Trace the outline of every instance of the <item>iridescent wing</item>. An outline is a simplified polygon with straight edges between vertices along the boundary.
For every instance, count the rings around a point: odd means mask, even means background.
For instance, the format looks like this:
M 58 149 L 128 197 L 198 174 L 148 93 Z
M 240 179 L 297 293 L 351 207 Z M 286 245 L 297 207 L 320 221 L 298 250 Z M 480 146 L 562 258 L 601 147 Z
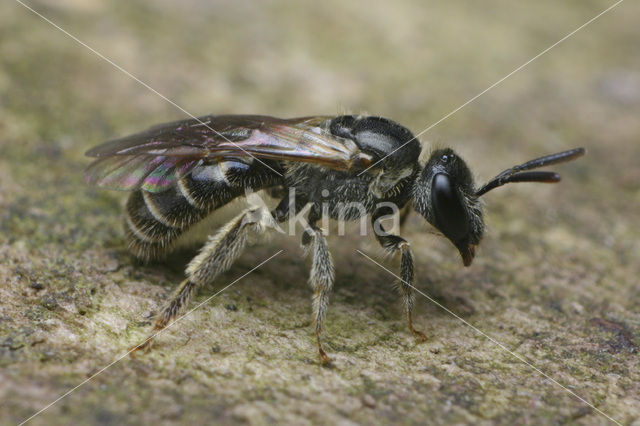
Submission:
M 177 178 L 186 174 L 204 162 L 213 162 L 231 158 L 246 161 L 258 161 L 271 168 L 264 160 L 277 160 L 307 162 L 343 171 L 366 167 L 372 160 L 370 156 L 361 152 L 353 141 L 332 136 L 327 130 L 330 117 L 308 117 L 289 119 L 280 119 L 268 116 L 224 115 L 220 116 L 209 116 L 159 125 L 137 134 L 105 143 L 89 150 L 86 155 L 98 158 L 85 170 L 85 178 L 88 183 L 107 188 L 129 190 L 140 188 L 150 192 L 160 192 L 168 188 Z

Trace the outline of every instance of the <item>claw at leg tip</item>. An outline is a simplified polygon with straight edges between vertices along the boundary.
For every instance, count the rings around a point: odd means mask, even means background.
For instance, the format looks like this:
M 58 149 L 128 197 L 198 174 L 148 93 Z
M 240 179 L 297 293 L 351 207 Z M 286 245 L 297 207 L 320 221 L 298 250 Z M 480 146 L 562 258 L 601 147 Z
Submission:
M 321 365 L 324 366 L 330 365 L 332 361 L 332 360 L 320 347 L 319 352 L 319 353 L 321 360 Z
M 426 342 L 427 341 L 427 337 L 424 333 L 417 331 L 415 332 L 418 343 Z

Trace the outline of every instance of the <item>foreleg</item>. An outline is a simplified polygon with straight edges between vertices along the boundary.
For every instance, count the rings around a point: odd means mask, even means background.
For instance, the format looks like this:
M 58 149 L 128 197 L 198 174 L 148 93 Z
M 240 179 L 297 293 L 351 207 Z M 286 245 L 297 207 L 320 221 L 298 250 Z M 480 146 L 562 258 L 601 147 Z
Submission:
M 403 230 L 408 218 L 412 211 L 412 208 L 410 204 L 408 204 L 400 210 L 399 217 L 399 221 L 400 233 L 402 233 L 402 229 Z
M 412 314 L 414 303 L 414 294 L 413 290 L 414 274 L 414 265 L 413 256 L 408 242 L 399 236 L 391 234 L 387 234 L 381 224 L 376 222 L 376 215 L 372 220 L 377 240 L 381 246 L 393 253 L 401 253 L 401 280 L 397 285 L 402 295 L 404 307 L 409 329 L 421 341 L 427 340 L 425 334 L 413 327 Z

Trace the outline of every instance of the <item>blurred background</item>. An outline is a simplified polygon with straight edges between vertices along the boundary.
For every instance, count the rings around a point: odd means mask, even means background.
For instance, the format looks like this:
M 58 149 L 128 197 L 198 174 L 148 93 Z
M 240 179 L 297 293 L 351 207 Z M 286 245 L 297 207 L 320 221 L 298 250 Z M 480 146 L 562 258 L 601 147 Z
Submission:
M 482 181 L 513 165 L 541 155 L 584 145 L 587 157 L 556 168 L 565 178 L 560 185 L 513 185 L 486 196 L 489 232 L 473 267 L 464 271 L 453 247 L 430 234 L 419 218 L 410 220 L 407 233 L 416 254 L 419 287 L 623 423 L 639 419 L 640 287 L 639 283 L 640 135 L 640 4 L 627 0 L 422 135 L 425 154 L 436 145 L 456 148 Z M 328 319 L 327 343 L 338 364 L 330 371 L 315 365 L 306 282 L 307 269 L 295 241 L 278 237 L 251 250 L 217 284 L 227 283 L 282 247 L 288 252 L 254 277 L 254 282 L 222 296 L 167 335 L 159 351 L 134 362 L 126 359 L 36 419 L 39 423 L 126 423 L 215 419 L 259 423 L 262 418 L 285 422 L 432 420 L 463 423 L 489 420 L 604 422 L 605 418 L 519 363 L 424 298 L 418 303 L 417 322 L 431 340 L 417 346 L 406 331 L 400 307 L 394 303 L 389 276 L 354 253 L 354 248 L 374 249 L 365 240 L 331 241 L 338 275 Z M 194 115 L 237 113 L 285 117 L 348 113 L 381 115 L 421 132 L 614 3 L 601 1 L 437 1 L 407 0 L 391 2 L 167 1 L 39 0 L 26 4 Z M 0 4 L 0 379 L 0 423 L 21 421 L 112 360 L 143 335 L 150 316 L 180 279 L 188 254 L 165 265 L 137 267 L 128 255 L 120 221 L 124 194 L 85 187 L 82 177 L 86 149 L 103 141 L 184 117 L 184 113 L 13 0 Z

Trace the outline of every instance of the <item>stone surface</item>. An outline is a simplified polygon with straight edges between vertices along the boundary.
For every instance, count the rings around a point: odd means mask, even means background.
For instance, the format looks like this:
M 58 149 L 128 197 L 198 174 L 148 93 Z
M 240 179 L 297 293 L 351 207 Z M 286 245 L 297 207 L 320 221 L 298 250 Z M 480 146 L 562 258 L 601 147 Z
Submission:
M 329 238 L 338 273 L 327 320 L 326 347 L 335 360 L 331 369 L 318 366 L 311 327 L 308 267 L 295 238 L 277 236 L 248 250 L 231 270 L 197 296 L 195 306 L 281 248 L 284 252 L 210 301 L 161 336 L 150 354 L 120 358 L 149 331 L 150 318 L 178 282 L 193 250 L 181 251 L 164 264 L 140 266 L 127 254 L 120 209 L 126 194 L 86 188 L 80 174 L 89 161 L 82 152 L 99 142 L 180 117 L 184 114 L 21 6 L 11 1 L 0 4 L 0 424 L 19 423 L 78 385 L 82 385 L 32 420 L 33 424 L 190 422 L 309 423 L 562 423 L 603 424 L 609 421 L 570 393 L 575 393 L 623 424 L 637 424 L 640 417 L 640 285 L 638 212 L 640 208 L 640 104 L 637 93 L 640 46 L 637 35 L 638 2 L 625 2 L 420 137 L 426 148 L 447 144 L 459 151 L 482 181 L 519 161 L 577 146 L 587 146 L 589 155 L 578 162 L 557 167 L 564 179 L 560 185 L 513 185 L 486 195 L 488 234 L 472 267 L 464 269 L 452 246 L 433 234 L 420 217 L 412 217 L 405 231 L 417 258 L 417 287 L 431 298 L 417 296 L 416 323 L 430 338 L 420 345 L 408 334 L 389 274 L 355 252 L 357 248 L 396 270 L 367 237 Z M 609 4 L 589 2 L 453 2 L 429 4 L 416 0 L 381 4 L 246 2 L 107 2 L 66 0 L 29 2 L 40 12 L 193 114 L 220 113 L 260 113 L 283 116 L 369 112 L 395 119 L 418 133 L 604 9 Z M 511 351 L 550 377 L 544 377 L 507 352 Z

